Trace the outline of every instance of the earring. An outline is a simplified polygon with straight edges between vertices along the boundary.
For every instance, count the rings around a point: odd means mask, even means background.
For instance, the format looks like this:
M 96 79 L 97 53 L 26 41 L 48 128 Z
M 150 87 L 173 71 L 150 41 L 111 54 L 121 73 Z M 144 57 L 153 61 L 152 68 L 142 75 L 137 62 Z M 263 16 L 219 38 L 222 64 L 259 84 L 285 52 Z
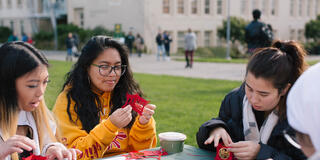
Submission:
M 88 75 L 88 80 L 89 86 L 91 83 L 91 81 Z

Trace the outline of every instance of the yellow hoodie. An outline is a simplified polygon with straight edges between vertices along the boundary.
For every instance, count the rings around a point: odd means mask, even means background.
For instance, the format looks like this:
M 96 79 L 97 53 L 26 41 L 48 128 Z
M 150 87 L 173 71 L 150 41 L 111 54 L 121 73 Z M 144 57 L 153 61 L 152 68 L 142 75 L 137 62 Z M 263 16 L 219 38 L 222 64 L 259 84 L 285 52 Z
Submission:
M 110 110 L 110 93 L 105 93 L 100 95 L 101 103 L 103 106 L 102 111 L 100 114 L 100 123 L 98 124 L 88 133 L 82 128 L 82 122 L 78 119 L 73 107 L 75 103 L 72 99 L 71 104 L 70 110 L 71 116 L 73 120 L 77 120 L 76 123 L 70 121 L 69 117 L 67 113 L 67 105 L 68 103 L 66 94 L 67 94 L 66 88 L 58 97 L 56 101 L 53 111 L 56 116 L 58 124 L 62 139 L 60 140 L 69 148 L 76 148 L 83 152 L 81 155 L 78 155 L 78 159 L 90 159 L 106 157 L 131 151 L 152 148 L 156 146 L 156 135 L 155 122 L 152 117 L 147 124 L 143 125 L 139 123 L 139 117 L 138 115 L 131 129 L 118 128 L 112 123 L 108 117 Z

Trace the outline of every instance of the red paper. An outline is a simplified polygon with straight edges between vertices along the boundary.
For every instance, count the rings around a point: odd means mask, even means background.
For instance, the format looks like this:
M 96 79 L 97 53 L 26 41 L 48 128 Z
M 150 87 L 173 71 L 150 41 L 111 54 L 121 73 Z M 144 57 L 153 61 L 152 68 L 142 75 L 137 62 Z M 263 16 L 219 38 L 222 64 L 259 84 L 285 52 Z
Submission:
M 122 107 L 123 108 L 130 104 L 133 110 L 137 112 L 140 115 L 142 115 L 143 110 L 145 105 L 146 105 L 150 102 L 142 98 L 137 94 L 133 95 L 131 95 L 127 93 L 126 97 L 127 101 L 126 102 Z
M 160 160 L 162 155 L 168 155 L 167 151 L 166 153 L 162 148 L 160 150 L 150 151 L 136 151 L 130 152 L 126 155 L 122 155 L 126 157 L 126 160 L 137 159 L 147 159 L 154 158 Z
M 39 156 L 31 154 L 30 156 L 26 158 L 22 158 L 22 160 L 47 160 L 47 157 Z
M 225 146 L 224 147 L 223 143 L 220 142 L 217 147 L 216 150 L 216 155 L 215 160 L 234 160 L 235 158 L 233 157 L 233 153 L 228 151 L 227 148 L 230 148 Z

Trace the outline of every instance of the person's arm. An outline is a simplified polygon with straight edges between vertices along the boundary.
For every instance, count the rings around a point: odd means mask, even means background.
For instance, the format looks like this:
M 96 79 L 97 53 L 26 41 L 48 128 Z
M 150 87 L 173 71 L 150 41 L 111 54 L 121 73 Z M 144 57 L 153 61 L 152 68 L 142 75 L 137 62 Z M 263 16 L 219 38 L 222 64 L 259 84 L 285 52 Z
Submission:
M 117 132 L 119 128 L 112 124 L 109 118 L 101 122 L 94 128 L 88 133 L 82 128 L 82 125 L 79 119 L 77 119 L 77 116 L 72 107 L 70 107 L 71 116 L 73 120 L 77 120 L 76 123 L 70 121 L 69 117 L 67 113 L 67 99 L 65 91 L 59 95 L 56 101 L 55 107 L 54 107 L 53 111 L 57 118 L 58 124 L 61 134 L 61 139 L 64 144 L 69 148 L 74 148 L 79 149 L 83 153 L 77 158 L 82 159 L 86 159 L 101 158 L 106 149 L 115 137 Z M 71 106 L 74 106 L 74 102 L 71 102 Z
M 129 136 L 129 146 L 134 150 L 140 150 L 145 149 L 152 148 L 156 147 L 157 140 L 156 136 L 156 132 L 155 121 L 153 118 L 150 119 L 148 123 L 144 125 L 140 124 L 139 119 L 140 116 L 138 116 L 135 121 L 135 122 L 132 127 Z
M 229 129 L 226 123 L 230 118 L 231 120 L 231 111 L 230 100 L 231 100 L 229 96 L 226 96 L 224 100 L 222 102 L 219 113 L 219 117 L 215 118 L 213 118 L 210 120 L 206 122 L 200 127 L 198 132 L 196 136 L 198 145 L 200 148 L 212 151 L 214 151 L 215 148 L 213 143 L 206 145 L 204 143 L 209 137 L 211 132 L 218 127 L 221 127 L 225 129 L 229 134 L 230 135 Z

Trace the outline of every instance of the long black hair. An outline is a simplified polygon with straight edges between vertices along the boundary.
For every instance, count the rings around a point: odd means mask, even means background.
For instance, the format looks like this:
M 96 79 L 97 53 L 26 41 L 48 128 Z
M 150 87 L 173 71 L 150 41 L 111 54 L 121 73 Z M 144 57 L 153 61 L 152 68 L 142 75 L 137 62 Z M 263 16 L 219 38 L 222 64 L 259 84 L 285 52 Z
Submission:
M 123 45 L 112 39 L 106 36 L 94 36 L 86 43 L 81 52 L 81 54 L 78 60 L 73 67 L 73 68 L 66 76 L 66 81 L 63 86 L 64 89 L 68 89 L 67 94 L 68 103 L 67 110 L 68 116 L 71 121 L 76 122 L 77 119 L 81 121 L 83 129 L 89 133 L 99 122 L 100 118 L 100 112 L 102 108 L 102 105 L 99 98 L 99 95 L 91 90 L 90 82 L 88 78 L 88 69 L 92 63 L 105 49 L 110 48 L 116 49 L 119 53 L 121 58 L 121 64 L 127 66 L 125 73 L 121 76 L 119 80 L 111 94 L 111 99 L 110 103 L 111 109 L 110 115 L 117 109 L 124 105 L 126 100 L 126 93 L 133 94 L 137 93 L 141 96 L 144 96 L 139 86 L 135 81 L 129 64 L 128 57 L 128 52 L 127 48 Z M 125 128 L 131 128 L 137 115 L 138 114 L 132 110 L 132 121 Z M 70 107 L 74 107 L 73 108 L 77 115 L 77 118 L 76 120 L 72 119 L 70 111 Z M 75 102 L 75 106 L 71 106 L 71 99 Z
M 23 42 L 18 41 L 16 42 L 11 42 L 3 44 L 0 48 L 0 127 L 2 130 L 3 137 L 6 141 L 7 136 L 13 136 L 17 127 L 17 121 L 19 108 L 18 103 L 18 95 L 16 87 L 16 80 L 20 77 L 32 71 L 41 65 L 49 66 L 48 61 L 43 54 L 30 44 Z M 33 114 L 43 114 L 43 116 L 34 117 L 36 121 L 37 125 L 41 123 L 49 124 L 47 123 L 47 119 L 41 119 L 48 116 L 44 112 L 46 108 L 40 107 L 34 111 Z M 40 143 L 42 140 L 42 131 L 39 131 L 39 135 Z
M 278 89 L 279 95 L 287 86 L 289 84 L 293 85 L 298 78 L 308 66 L 305 60 L 306 52 L 300 44 L 296 42 L 292 41 L 275 41 L 271 47 L 263 48 L 257 51 L 251 58 L 247 66 L 246 73 L 250 72 L 257 78 L 262 78 L 268 80 L 270 80 L 275 88 Z M 286 101 L 287 95 L 290 89 L 290 87 L 286 94 L 280 98 L 279 105 L 279 114 L 281 118 L 286 118 Z

